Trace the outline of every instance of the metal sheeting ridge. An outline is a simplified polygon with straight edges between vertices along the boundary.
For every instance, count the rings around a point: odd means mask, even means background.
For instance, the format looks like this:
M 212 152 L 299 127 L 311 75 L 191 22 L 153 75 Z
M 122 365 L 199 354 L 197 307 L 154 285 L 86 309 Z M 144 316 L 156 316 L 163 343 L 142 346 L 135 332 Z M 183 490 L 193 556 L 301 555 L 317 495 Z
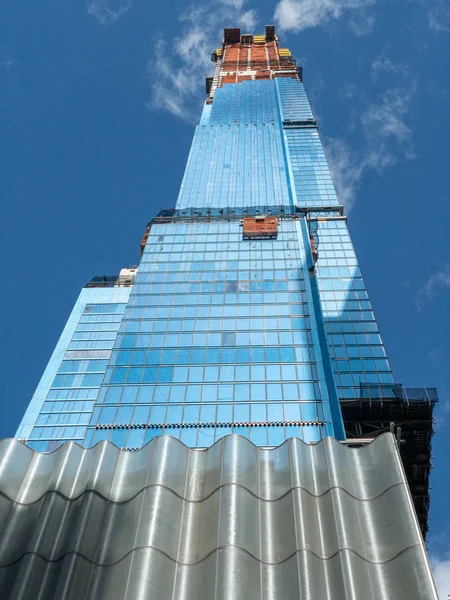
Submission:
M 245 548 L 232 544 L 228 544 L 215 548 L 202 558 L 193 562 L 183 562 L 171 556 L 166 552 L 157 547 L 150 545 L 138 546 L 129 550 L 126 554 L 114 562 L 108 563 L 100 563 L 77 551 L 69 551 L 57 558 L 50 559 L 37 552 L 26 552 L 13 562 L 6 564 L 0 564 L 0 569 L 8 568 L 14 566 L 27 556 L 33 555 L 38 557 L 48 563 L 56 563 L 61 561 L 72 555 L 78 557 L 95 566 L 105 568 L 116 566 L 136 551 L 145 550 L 152 550 L 162 555 L 174 563 L 181 566 L 188 567 L 199 565 L 210 558 L 213 554 L 229 549 L 241 551 L 257 562 L 267 566 L 275 566 L 280 565 L 288 561 L 298 554 L 304 552 L 310 553 L 316 558 L 322 561 L 326 561 L 331 560 L 341 553 L 350 553 L 356 556 L 364 562 L 374 565 L 383 565 L 393 561 L 406 552 L 416 547 L 420 547 L 420 543 L 415 543 L 404 548 L 389 558 L 382 560 L 369 560 L 351 548 L 341 548 L 328 556 L 322 556 L 310 549 L 306 548 L 299 548 L 286 557 L 278 561 L 271 562 L 260 559 L 255 556 Z
M 344 552 L 324 562 L 310 553 L 297 553 L 282 564 L 271 566 L 257 562 L 245 553 L 233 548 L 226 548 L 212 555 L 202 563 L 187 567 L 175 564 L 163 555 L 150 549 L 137 549 L 118 564 L 108 567 L 96 567 L 78 556 L 69 556 L 58 563 L 48 563 L 37 556 L 25 556 L 18 566 L 0 572 L 0 587 L 3 598 L 22 600 L 92 600 L 103 598 L 110 600 L 135 600 L 139 598 L 151 598 L 157 600 L 196 600 L 200 598 L 210 600 L 310 600 L 330 598 L 351 600 L 437 600 L 432 584 L 420 561 L 421 550 L 412 546 L 388 564 L 371 565 L 353 554 Z
M 13 564 L 23 551 L 39 554 L 50 560 L 57 560 L 68 551 L 77 552 L 96 564 L 107 564 L 116 562 L 136 547 L 151 547 L 184 564 L 192 564 L 205 558 L 216 549 L 231 545 L 239 547 L 257 559 L 270 564 L 284 560 L 298 550 L 310 550 L 319 557 L 333 555 L 343 548 L 350 549 L 369 562 L 384 562 L 404 548 L 417 542 L 414 532 L 414 522 L 409 514 L 394 509 L 406 503 L 407 491 L 403 486 L 392 488 L 375 500 L 363 502 L 350 497 L 341 489 L 336 489 L 323 498 L 312 497 L 302 490 L 293 490 L 289 496 L 274 502 L 261 501 L 250 494 L 246 489 L 230 486 L 219 491 L 211 497 L 193 505 L 172 495 L 171 491 L 158 486 L 147 490 L 127 503 L 116 504 L 92 494 L 73 501 L 54 495 L 35 505 L 18 506 L 8 501 L 0 505 L 0 523 L 4 523 L 0 548 L 0 565 Z M 371 521 L 390 531 L 373 547 L 365 545 L 364 539 L 375 533 L 370 530 Z M 361 522 L 360 529 L 348 529 L 348 523 L 353 518 Z M 327 531 L 320 533 L 320 526 L 327 523 Z M 91 537 L 98 541 L 93 547 Z M 126 522 L 126 532 L 122 529 Z
M 137 454 L 162 438 L 170 441 L 170 443 L 179 445 L 191 452 L 208 452 L 214 447 L 222 444 L 225 439 L 230 438 L 237 438 L 256 449 L 273 452 L 294 441 L 308 448 L 319 446 L 325 442 L 329 442 L 338 446 L 344 446 L 337 439 L 331 436 L 325 437 L 318 442 L 313 444 L 307 443 L 299 438 L 290 438 L 281 443 L 279 446 L 271 447 L 262 447 L 255 444 L 245 436 L 238 434 L 228 434 L 217 440 L 210 446 L 203 448 L 204 447 L 193 448 L 183 443 L 182 441 L 167 434 L 159 436 L 155 438 L 137 450 L 132 453 Z M 46 452 L 39 452 L 28 446 L 22 440 L 15 438 L 8 437 L 0 439 L 0 454 L 5 451 L 3 447 L 12 445 L 19 446 L 29 453 L 35 455 L 43 455 L 48 456 L 61 453 L 67 446 L 74 446 L 78 448 L 83 452 L 92 452 L 100 447 L 105 446 L 113 448 L 119 453 L 124 453 L 124 448 L 119 446 L 108 440 L 103 440 L 96 442 L 93 446 L 85 447 L 73 440 L 65 442 L 53 450 Z M 375 440 L 366 446 L 359 448 L 362 450 L 377 442 L 377 440 L 384 436 L 379 436 Z
M 212 494 L 215 489 L 226 483 L 241 484 L 258 498 L 277 499 L 296 487 L 302 487 L 317 497 L 332 487 L 342 487 L 358 498 L 374 498 L 391 485 L 404 481 L 400 469 L 388 469 L 383 477 L 370 477 L 368 469 L 380 468 L 387 462 L 394 463 L 393 458 L 396 451 L 393 439 L 386 443 L 377 440 L 366 447 L 357 450 L 344 447 L 333 438 L 326 438 L 316 445 L 310 446 L 293 437 L 277 448 L 261 449 L 242 436 L 228 435 L 206 450 L 190 449 L 170 436 L 160 436 L 135 453 L 124 452 L 109 442 L 100 442 L 93 448 L 83 448 L 74 443 L 69 443 L 48 454 L 37 453 L 16 440 L 4 440 L 0 442 L 0 489 L 7 497 L 21 504 L 34 502 L 49 490 L 54 490 L 69 498 L 80 496 L 84 491 L 92 489 L 112 501 L 120 502 L 134 496 L 151 482 L 165 485 L 178 495 L 188 500 L 199 500 Z M 171 469 L 162 468 L 170 455 L 172 462 Z M 356 469 L 360 476 L 351 478 L 349 474 Z
M 241 483 L 228 482 L 218 486 L 207 495 L 199 499 L 192 499 L 184 497 L 176 491 L 166 485 L 155 483 L 146 485 L 132 496 L 123 500 L 114 500 L 107 497 L 95 489 L 86 489 L 77 496 L 73 497 L 68 497 L 58 490 L 51 489 L 43 493 L 40 497 L 29 502 L 20 502 L 8 496 L 7 494 L 0 490 L 0 497 L 10 502 L 19 506 L 29 506 L 40 502 L 48 496 L 54 494 L 66 501 L 71 502 L 77 501 L 85 494 L 94 494 L 103 500 L 117 505 L 128 503 L 147 490 L 155 487 L 159 487 L 167 490 L 181 500 L 188 503 L 198 504 L 207 500 L 217 492 L 226 487 L 235 487 L 243 489 L 256 499 L 265 502 L 276 502 L 282 499 L 294 491 L 302 491 L 314 498 L 320 498 L 328 494 L 334 490 L 339 490 L 344 492 L 352 499 L 362 502 L 370 502 L 382 496 L 394 487 L 405 487 L 404 483 L 400 482 L 394 483 L 374 496 L 365 498 L 353 494 L 345 488 L 337 485 L 331 486 L 323 492 L 316 494 L 302 486 L 294 486 L 279 496 L 274 498 L 267 498 L 258 495 Z

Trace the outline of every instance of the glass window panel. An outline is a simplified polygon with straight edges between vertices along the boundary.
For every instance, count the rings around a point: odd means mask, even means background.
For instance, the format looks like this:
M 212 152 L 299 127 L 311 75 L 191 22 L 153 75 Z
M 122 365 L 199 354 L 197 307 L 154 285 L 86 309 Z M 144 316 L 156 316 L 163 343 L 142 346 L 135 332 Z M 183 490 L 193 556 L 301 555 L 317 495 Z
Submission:
M 288 421 L 296 421 L 300 420 L 300 408 L 299 404 L 295 403 L 285 403 L 284 406 L 284 419 Z
M 283 396 L 282 395 L 282 389 L 281 384 L 267 384 L 267 398 L 270 400 L 282 400 Z
M 220 349 L 216 348 L 209 348 L 207 351 L 207 363 L 211 364 L 212 363 L 220 363 Z
M 217 382 L 219 377 L 219 368 L 216 366 L 208 366 L 210 367 L 205 367 L 204 372 L 204 381 L 209 382 Z
M 186 393 L 186 402 L 200 402 L 201 400 L 202 385 L 194 385 L 190 384 L 192 385 L 187 386 Z
M 127 441 L 127 446 L 133 448 L 139 448 L 143 445 L 144 441 L 146 430 L 142 429 L 134 429 L 129 432 L 129 435 Z
M 299 399 L 302 400 L 314 400 L 315 398 L 315 392 L 313 383 L 309 382 L 305 382 L 307 383 L 299 383 Z
M 116 403 L 120 402 L 121 395 L 122 391 L 122 387 L 110 387 L 107 392 L 106 396 L 105 397 L 105 403 Z
M 283 381 L 290 380 L 296 380 L 297 376 L 296 369 L 294 365 L 282 365 L 281 367 L 282 379 Z
M 248 363 L 250 359 L 250 353 L 248 348 L 239 348 L 239 346 L 236 350 L 236 362 L 239 363 Z
M 149 365 L 158 365 L 160 361 L 160 357 L 161 353 L 160 350 L 150 350 L 147 352 L 146 363 Z
M 265 362 L 264 349 L 263 347 L 254 347 L 252 348 L 251 349 L 251 361 L 254 362 Z
M 201 406 L 201 410 L 200 417 L 201 422 L 215 422 L 216 420 L 216 408 L 217 408 L 215 404 L 205 404 Z
M 250 397 L 250 389 L 249 384 L 238 384 L 234 386 L 235 397 L 235 401 L 239 402 L 248 401 L 249 401 Z
M 280 347 L 281 360 L 284 362 L 294 362 L 295 359 L 294 350 L 292 347 L 286 348 L 288 347 Z
M 266 347 L 266 358 L 267 362 L 279 362 L 280 359 L 279 354 L 279 349 L 275 347 Z
M 234 363 L 234 349 L 230 349 L 226 348 L 221 350 L 221 362 L 224 363 Z
M 304 421 L 316 421 L 318 420 L 317 415 L 316 404 L 314 403 L 302 403 L 300 409 L 301 407 L 301 419 Z
M 180 439 L 186 446 L 193 447 L 197 445 L 197 429 L 195 428 L 184 428 L 181 430 L 181 434 Z
M 199 419 L 200 405 L 186 405 L 184 408 L 183 419 L 185 422 L 196 423 L 200 420 Z
M 181 422 L 182 420 L 183 406 L 172 405 L 167 407 L 166 420 L 167 423 L 174 423 Z
M 120 406 L 117 411 L 116 417 L 115 418 L 115 422 L 118 423 L 129 423 L 131 420 L 132 415 L 133 411 L 133 407 L 131 406 Z
M 170 382 L 172 381 L 174 369 L 170 367 L 160 367 L 158 373 L 158 381 L 163 382 Z
M 145 351 L 135 351 L 133 354 L 132 360 L 132 364 L 135 365 L 141 365 L 145 364 L 145 361 L 146 355 Z
M 234 379 L 234 366 L 221 366 L 220 369 L 220 381 L 233 381 Z
M 135 410 L 134 408 L 133 421 L 135 423 L 147 423 L 149 418 L 150 408 L 149 406 L 136 406 Z
M 154 389 L 153 402 L 168 402 L 170 393 L 170 386 L 156 386 Z
M 213 428 L 199 428 L 197 434 L 198 434 L 197 441 L 198 447 L 206 447 L 211 446 L 214 442 L 215 437 Z
M 128 371 L 127 383 L 139 383 L 141 379 L 143 369 L 141 368 L 130 368 Z
M 232 412 L 233 408 L 232 404 L 225 404 L 221 405 L 218 405 L 217 412 L 217 421 L 220 422 L 231 422 L 232 420 Z
M 271 421 L 282 421 L 283 419 L 283 405 L 281 404 L 269 404 L 267 405 L 268 415 L 268 420 Z
M 253 443 L 259 446 L 264 446 L 268 445 L 267 442 L 267 427 L 251 427 L 250 430 L 250 438 Z
M 172 349 L 167 349 L 169 350 L 163 350 L 161 358 L 161 363 L 166 364 L 173 364 L 175 361 L 176 354 L 176 350 Z
M 283 395 L 285 400 L 299 400 L 297 384 L 291 383 L 293 384 L 283 384 Z
M 237 404 L 235 405 L 234 406 L 234 422 L 247 422 L 249 419 L 249 405 L 247 404 Z
M 165 422 L 166 408 L 166 406 L 158 406 L 153 405 L 151 408 L 150 418 L 152 423 L 161 423 Z
M 190 367 L 189 372 L 189 382 L 202 382 L 203 380 L 203 367 Z
M 254 401 L 258 401 L 265 400 L 266 398 L 266 389 L 265 384 L 260 384 L 252 383 L 251 386 L 251 400 Z
M 251 420 L 259 422 L 268 420 L 267 419 L 267 405 L 265 404 L 252 404 L 250 405 L 251 413 Z
M 268 427 L 267 432 L 268 430 L 268 446 L 277 446 L 283 443 L 285 439 L 284 431 L 284 427 L 274 426 L 276 427 Z
M 128 430 L 121 429 L 123 430 L 113 430 L 111 436 L 111 441 L 116 445 L 119 447 L 123 447 L 125 446 L 128 434 Z
M 125 368 L 116 367 L 113 371 L 111 379 L 111 383 L 123 383 L 125 380 L 126 375 L 128 370 Z
M 101 410 L 101 411 L 98 423 L 113 423 L 116 412 L 116 407 L 106 407 Z
M 136 400 L 137 395 L 138 391 L 138 386 L 128 386 L 123 389 L 123 391 L 121 401 L 123 403 L 134 403 Z

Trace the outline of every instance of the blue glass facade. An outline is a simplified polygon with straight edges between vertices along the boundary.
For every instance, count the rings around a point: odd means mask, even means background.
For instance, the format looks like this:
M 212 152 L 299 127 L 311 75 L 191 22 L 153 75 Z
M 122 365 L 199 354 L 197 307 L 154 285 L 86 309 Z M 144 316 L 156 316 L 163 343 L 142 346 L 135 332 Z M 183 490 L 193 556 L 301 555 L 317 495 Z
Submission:
M 31 447 L 40 451 L 51 451 L 65 441 L 72 440 L 82 443 L 87 431 L 115 340 L 130 293 L 130 287 L 117 288 L 83 288 L 69 318 L 19 427 L 15 437 L 26 440 Z
M 375 387 L 392 386 L 394 382 L 393 377 L 365 285 L 358 264 L 345 219 L 339 218 L 330 218 L 325 220 L 319 218 L 311 227 L 317 227 L 317 236 L 319 240 L 319 257 L 316 269 L 316 274 L 328 343 L 336 383 L 340 399 L 349 400 L 361 397 L 361 385 L 370 385 Z
M 93 430 L 88 444 L 110 436 L 116 443 L 134 447 L 163 431 L 163 425 L 171 425 L 168 431 L 189 445 L 206 446 L 224 435 L 237 430 L 260 445 L 276 445 L 291 435 L 297 435 L 306 441 L 316 441 L 324 435 L 334 435 L 333 403 L 337 404 L 336 393 L 326 379 L 302 232 L 304 220 L 282 221 L 277 240 L 242 241 L 242 225 L 236 220 L 231 222 L 154 224 L 151 230 L 98 401 L 94 420 L 109 429 Z M 132 432 L 132 445 L 123 426 L 134 426 L 148 422 L 160 427 Z
M 315 122 L 298 69 L 283 77 L 270 62 L 271 75 L 259 80 L 249 59 L 246 78 L 232 83 L 226 61 L 217 64 L 215 84 L 197 126 L 175 209 L 158 217 L 152 223 L 134 284 L 128 288 L 84 289 L 17 434 L 38 450 L 51 450 L 62 440 L 73 439 L 90 447 L 103 438 L 125 448 L 139 448 L 157 435 L 170 434 L 190 446 L 206 447 L 228 433 L 240 433 L 261 446 L 276 446 L 292 435 L 313 443 L 325 436 L 345 437 L 339 402 L 360 397 L 361 385 L 393 385 L 392 375 L 343 214 L 336 195 Z M 258 214 L 277 217 L 277 235 L 249 239 L 244 235 L 245 219 Z

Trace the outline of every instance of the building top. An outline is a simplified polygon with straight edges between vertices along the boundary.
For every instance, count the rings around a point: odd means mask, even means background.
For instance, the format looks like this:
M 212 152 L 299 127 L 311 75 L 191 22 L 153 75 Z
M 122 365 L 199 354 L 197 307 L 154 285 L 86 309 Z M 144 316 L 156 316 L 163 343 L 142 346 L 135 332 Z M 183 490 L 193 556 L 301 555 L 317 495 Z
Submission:
M 298 68 L 290 50 L 286 48 L 280 48 L 274 26 L 268 25 L 264 35 L 241 34 L 240 28 L 231 28 L 225 29 L 222 47 L 215 50 L 212 54 L 212 59 L 216 64 L 215 76 L 206 78 L 206 91 L 208 95 L 207 103 L 212 103 L 216 89 L 228 83 L 240 83 L 247 80 L 268 80 L 278 77 L 288 77 L 301 81 L 301 68 Z

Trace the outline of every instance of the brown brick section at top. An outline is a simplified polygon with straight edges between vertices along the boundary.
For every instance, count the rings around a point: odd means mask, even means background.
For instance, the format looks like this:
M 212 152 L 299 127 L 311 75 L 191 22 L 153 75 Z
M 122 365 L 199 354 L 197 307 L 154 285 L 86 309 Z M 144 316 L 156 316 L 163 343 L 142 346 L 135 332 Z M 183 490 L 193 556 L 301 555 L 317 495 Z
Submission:
M 272 26 L 267 26 L 265 36 L 240 35 L 240 30 L 226 30 L 223 47 L 223 55 L 218 84 L 219 88 L 226 83 L 238 83 L 245 80 L 254 79 L 260 80 L 283 76 L 298 78 L 296 64 L 289 51 L 285 50 L 280 52 L 279 45 Z

